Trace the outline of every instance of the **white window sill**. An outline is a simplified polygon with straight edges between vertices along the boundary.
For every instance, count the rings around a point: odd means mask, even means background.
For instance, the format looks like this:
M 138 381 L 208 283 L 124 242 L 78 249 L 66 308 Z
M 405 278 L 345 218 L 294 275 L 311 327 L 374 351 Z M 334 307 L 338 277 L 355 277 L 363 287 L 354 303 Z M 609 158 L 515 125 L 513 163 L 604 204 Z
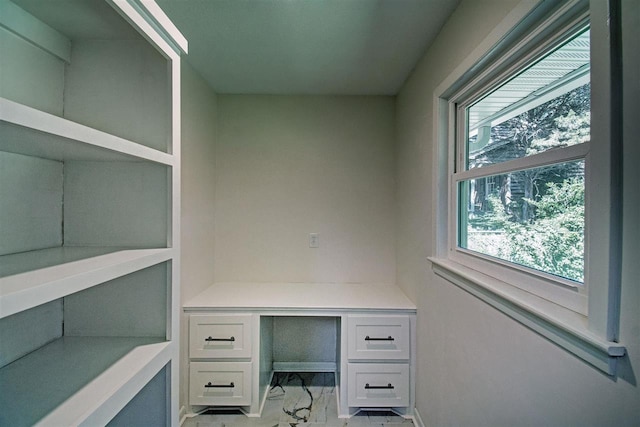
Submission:
M 448 259 L 429 257 L 434 273 L 456 285 L 533 330 L 609 375 L 615 375 L 617 359 L 625 355 L 625 347 L 619 343 L 607 341 L 588 330 L 588 321 L 587 317 L 515 287 Z

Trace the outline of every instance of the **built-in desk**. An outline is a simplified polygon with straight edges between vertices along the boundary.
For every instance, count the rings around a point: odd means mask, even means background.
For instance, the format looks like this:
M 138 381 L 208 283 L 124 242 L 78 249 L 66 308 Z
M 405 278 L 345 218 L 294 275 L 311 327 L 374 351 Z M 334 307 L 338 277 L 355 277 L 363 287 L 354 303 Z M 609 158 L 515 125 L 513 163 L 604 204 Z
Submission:
M 406 416 L 413 415 L 415 388 L 415 349 L 416 307 L 398 287 L 390 285 L 356 284 L 256 283 L 217 283 L 186 303 L 183 308 L 189 319 L 189 404 L 193 413 L 207 406 L 240 407 L 249 416 L 260 416 L 271 380 L 274 371 L 335 372 L 339 417 L 348 417 L 363 408 L 386 408 Z M 274 360 L 274 319 L 293 316 L 302 318 L 317 317 L 333 319 L 336 354 L 333 362 L 309 360 Z

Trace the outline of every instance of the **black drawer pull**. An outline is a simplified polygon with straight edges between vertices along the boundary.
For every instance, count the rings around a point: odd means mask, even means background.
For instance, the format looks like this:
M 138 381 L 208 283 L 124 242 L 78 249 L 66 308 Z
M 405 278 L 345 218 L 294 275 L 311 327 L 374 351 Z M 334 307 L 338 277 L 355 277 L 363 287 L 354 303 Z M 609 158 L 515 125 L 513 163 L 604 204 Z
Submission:
M 205 341 L 210 342 L 233 342 L 235 341 L 235 337 L 231 336 L 230 338 L 214 338 L 210 336 L 206 338 L 205 337 Z
M 217 385 L 219 384 L 213 384 L 210 382 L 209 382 L 203 387 L 208 388 L 234 388 L 235 386 L 235 385 L 232 381 L 230 384 L 226 385 L 227 384 L 223 384 Z
M 390 383 L 389 383 L 385 386 L 372 386 L 368 383 L 367 383 L 364 388 L 367 389 L 394 389 L 395 387 Z
M 394 338 L 391 336 L 389 336 L 385 338 L 372 338 L 368 336 L 366 336 L 365 339 L 365 341 L 394 341 Z

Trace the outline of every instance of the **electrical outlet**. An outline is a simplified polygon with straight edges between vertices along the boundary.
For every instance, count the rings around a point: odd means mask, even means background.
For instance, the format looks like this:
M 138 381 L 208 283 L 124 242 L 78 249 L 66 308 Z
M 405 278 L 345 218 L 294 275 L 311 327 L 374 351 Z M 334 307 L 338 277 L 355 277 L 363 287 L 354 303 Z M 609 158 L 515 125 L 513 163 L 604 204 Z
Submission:
M 319 248 L 319 234 L 317 233 L 310 233 L 309 236 L 309 247 L 312 248 Z

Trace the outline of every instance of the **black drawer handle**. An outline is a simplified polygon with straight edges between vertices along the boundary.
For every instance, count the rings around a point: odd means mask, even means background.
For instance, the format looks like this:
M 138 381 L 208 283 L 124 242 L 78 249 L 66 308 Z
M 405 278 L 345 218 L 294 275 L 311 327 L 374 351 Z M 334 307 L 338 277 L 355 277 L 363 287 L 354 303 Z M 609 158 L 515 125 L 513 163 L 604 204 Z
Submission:
M 394 341 L 394 338 L 391 336 L 389 336 L 385 338 L 372 338 L 368 336 L 366 336 L 365 339 L 365 341 Z
M 367 383 L 364 388 L 367 389 L 394 389 L 395 387 L 390 383 L 389 383 L 385 386 L 372 386 L 368 383 Z
M 210 336 L 206 338 L 205 337 L 205 341 L 210 342 L 233 342 L 235 341 L 235 337 L 231 336 L 230 338 L 214 338 Z
M 208 388 L 234 388 L 235 386 L 236 385 L 232 382 L 229 384 L 213 384 L 210 382 L 209 382 L 203 387 Z

